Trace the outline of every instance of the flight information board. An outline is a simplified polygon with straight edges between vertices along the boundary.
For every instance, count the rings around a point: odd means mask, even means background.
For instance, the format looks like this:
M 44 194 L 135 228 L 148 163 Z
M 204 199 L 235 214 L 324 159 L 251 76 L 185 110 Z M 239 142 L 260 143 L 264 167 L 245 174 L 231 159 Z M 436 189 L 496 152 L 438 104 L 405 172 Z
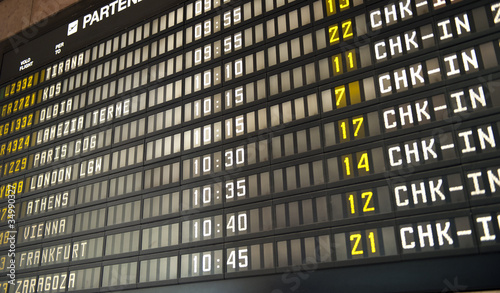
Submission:
M 124 290 L 131 292 L 162 292 L 166 287 L 173 292 L 192 292 L 186 284 L 249 286 L 247 279 L 264 284 L 269 276 L 278 276 L 279 284 L 272 292 L 302 292 L 311 274 L 336 276 L 360 268 L 374 273 L 385 265 L 410 266 L 423 259 L 437 265 L 463 259 L 487 267 L 485 258 L 499 259 L 500 239 L 500 2 L 461 0 L 198 0 L 164 4 L 148 0 L 104 1 L 100 7 L 4 55 L 0 83 L 0 292 L 98 292 Z M 467 289 L 499 289 L 500 283 L 494 275 L 485 277 L 481 285 L 472 285 Z M 441 287 L 432 285 L 424 288 L 436 292 L 461 288 L 453 278 Z M 388 292 L 406 292 L 412 289 L 397 283 Z M 385 291 L 366 287 L 356 291 Z

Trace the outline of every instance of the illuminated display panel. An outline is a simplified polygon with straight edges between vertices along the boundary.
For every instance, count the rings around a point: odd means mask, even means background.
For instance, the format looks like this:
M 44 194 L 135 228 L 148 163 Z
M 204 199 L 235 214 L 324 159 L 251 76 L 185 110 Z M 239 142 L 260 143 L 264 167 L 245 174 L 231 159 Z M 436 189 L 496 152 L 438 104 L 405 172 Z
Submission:
M 257 280 L 264 289 L 293 290 L 296 280 L 311 289 L 316 276 L 372 266 L 390 266 L 404 272 L 421 259 L 446 268 L 455 276 L 467 276 L 447 262 L 464 259 L 486 265 L 484 258 L 498 259 L 500 164 L 499 62 L 500 58 L 500 3 L 488 1 L 406 0 L 391 2 L 370 0 L 248 0 L 195 0 L 168 5 L 138 1 L 102 3 L 103 10 L 90 11 L 26 45 L 17 53 L 5 53 L 0 90 L 0 273 L 9 273 L 12 231 L 9 227 L 9 208 L 16 213 L 16 281 L 11 285 L 7 276 L 0 278 L 0 292 L 90 292 L 101 290 L 141 292 L 140 288 L 167 286 L 180 292 L 195 282 L 220 281 L 207 283 L 224 288 L 226 278 L 245 288 L 245 282 Z M 441 278 L 438 282 L 397 284 L 388 291 L 443 290 Z M 498 289 L 499 283 L 486 275 L 478 280 L 470 289 Z M 337 286 L 335 277 L 318 284 Z M 16 203 L 9 206 L 9 194 L 16 192 Z M 370 290 L 361 281 L 356 291 Z M 117 29 L 104 28 L 115 21 Z

